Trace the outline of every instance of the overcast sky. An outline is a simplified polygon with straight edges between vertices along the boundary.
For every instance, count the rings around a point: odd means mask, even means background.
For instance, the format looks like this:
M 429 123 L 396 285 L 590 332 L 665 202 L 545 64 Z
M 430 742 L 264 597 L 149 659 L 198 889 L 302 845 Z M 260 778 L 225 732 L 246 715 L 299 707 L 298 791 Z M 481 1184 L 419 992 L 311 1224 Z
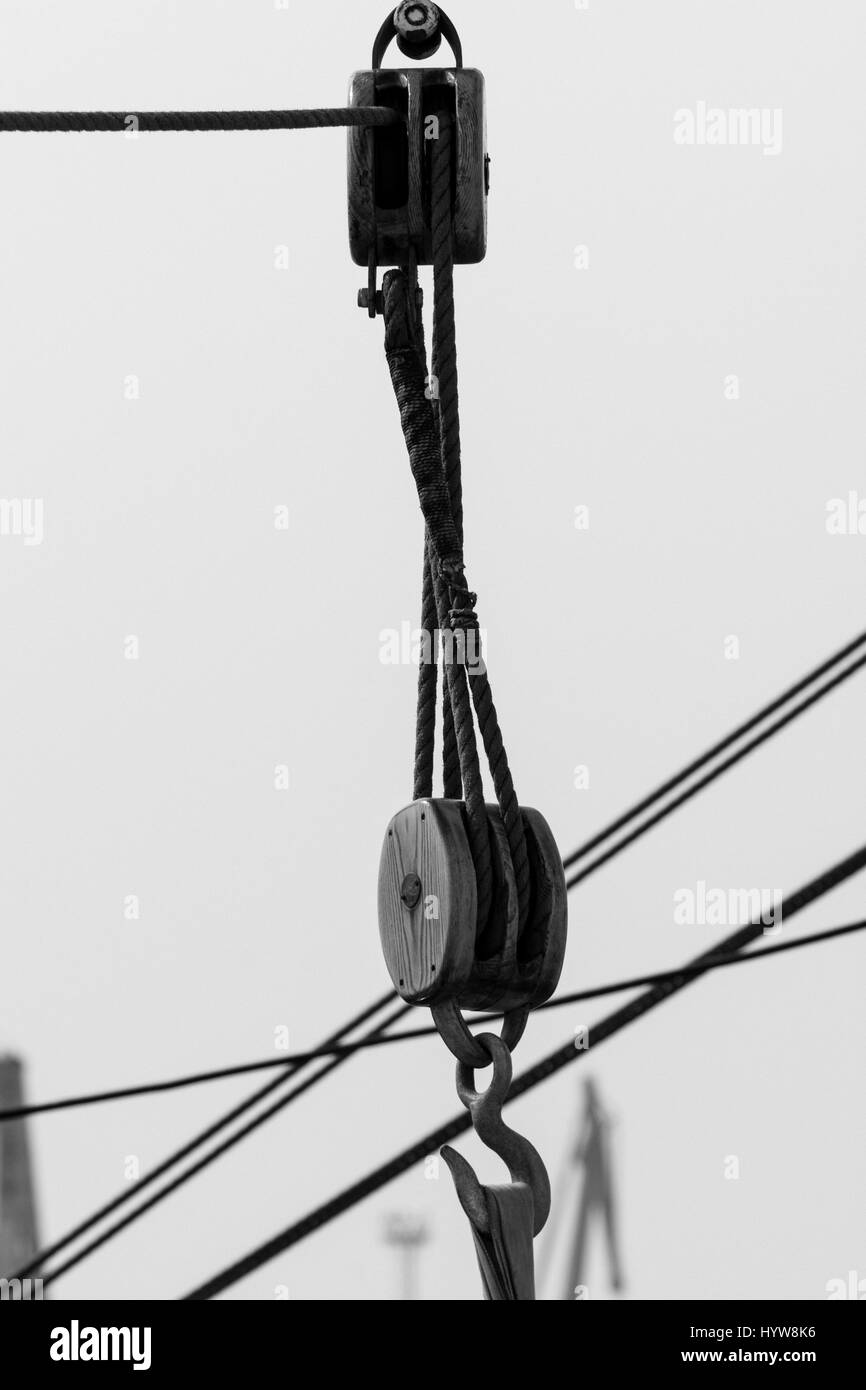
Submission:
M 375 918 L 379 846 L 389 818 L 411 798 L 415 670 L 381 664 L 380 633 L 418 619 L 422 528 L 382 349 L 382 329 L 354 307 L 362 276 L 347 251 L 344 133 L 0 136 L 1 495 L 43 501 L 41 545 L 0 537 L 2 699 L 0 1046 L 25 1056 L 32 1101 L 269 1057 L 281 1026 L 296 1050 L 313 1045 L 388 987 Z M 489 668 L 520 798 L 548 816 L 563 853 L 861 629 L 866 535 L 828 533 L 828 503 L 866 493 L 863 422 L 866 197 L 861 83 L 866 14 L 858 0 L 598 0 L 484 7 L 451 1 L 467 60 L 487 75 L 492 176 L 489 258 L 457 272 L 468 570 L 489 639 Z M 576 1130 L 584 1076 L 592 1074 L 612 1115 L 627 1291 L 632 1298 L 824 1298 L 828 1280 L 866 1273 L 862 1086 L 864 940 L 857 938 L 708 978 L 512 1107 L 511 1123 L 534 1139 L 556 1180 Z M 861 676 L 574 894 L 563 990 L 678 965 L 725 931 L 674 922 L 674 894 L 688 888 L 792 890 L 862 845 L 866 823 Z M 386 3 L 243 0 L 1 0 L 0 107 L 7 109 L 273 108 L 342 103 L 351 70 L 366 67 Z M 59 1297 L 175 1298 L 457 1111 L 451 1059 L 428 1040 L 360 1057 L 57 1285 Z M 444 1168 L 437 1182 L 420 1168 L 231 1290 L 235 1298 L 393 1299 L 398 1267 L 382 1236 L 390 1212 L 413 1213 L 430 1224 L 419 1288 L 428 1300 L 481 1296 L 470 1235 Z M 123 1187 L 133 1158 L 143 1172 L 259 1083 L 258 1078 L 42 1118 L 32 1126 L 43 1237 L 52 1239 Z M 518 1071 L 606 1012 L 604 1003 L 534 1018 L 515 1062 Z M 862 876 L 791 922 L 792 935 L 864 916 Z M 764 112 L 752 143 L 706 143 L 712 109 Z M 551 1296 L 572 1218 L 570 1185 L 556 1182 Z M 602 1245 L 594 1242 L 590 1296 L 608 1297 Z M 485 1181 L 503 1181 L 501 1164 L 463 1140 Z

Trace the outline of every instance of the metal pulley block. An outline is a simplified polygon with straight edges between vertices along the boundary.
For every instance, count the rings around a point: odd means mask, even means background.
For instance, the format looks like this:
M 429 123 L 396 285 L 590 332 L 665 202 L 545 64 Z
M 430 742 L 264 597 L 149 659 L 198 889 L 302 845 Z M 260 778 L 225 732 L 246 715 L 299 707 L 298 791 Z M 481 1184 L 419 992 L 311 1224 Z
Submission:
M 567 927 L 567 895 L 563 865 L 551 830 L 537 810 L 521 808 L 529 856 L 532 889 L 528 918 L 521 930 L 515 879 L 506 836 L 498 806 L 487 807 L 495 887 L 488 922 L 477 932 L 477 888 L 462 802 L 438 799 L 417 801 L 393 818 L 384 841 L 379 874 L 379 925 L 383 951 L 394 988 L 406 1002 L 432 1007 L 437 1023 L 456 1009 L 501 1011 L 516 1018 L 508 1045 L 515 1046 L 529 1010 L 550 998 L 558 983 L 564 961 Z
M 371 70 L 355 72 L 350 82 L 350 106 L 386 106 L 398 112 L 402 120 L 394 126 L 350 129 L 348 149 L 348 184 L 350 247 L 354 263 L 368 267 L 432 263 L 431 186 L 432 144 L 439 136 L 442 118 L 448 119 L 453 135 L 453 258 L 456 263 L 479 263 L 486 255 L 489 172 L 486 139 L 485 86 L 481 72 L 463 67 L 461 43 L 452 24 L 438 6 L 428 3 L 403 3 L 386 21 L 375 43 Z M 388 45 L 395 38 L 403 54 L 421 59 L 436 53 L 444 36 L 454 49 L 455 68 L 383 69 L 381 65 Z

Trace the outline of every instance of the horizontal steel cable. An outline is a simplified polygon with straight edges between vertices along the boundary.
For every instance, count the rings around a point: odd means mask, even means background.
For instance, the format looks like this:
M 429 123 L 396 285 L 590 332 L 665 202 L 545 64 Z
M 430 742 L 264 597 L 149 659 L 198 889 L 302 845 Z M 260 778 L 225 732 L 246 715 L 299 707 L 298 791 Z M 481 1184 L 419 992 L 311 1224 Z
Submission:
M 262 1093 L 255 1093 L 250 1100 L 211 1127 L 162 1164 L 151 1174 L 123 1193 L 55 1245 L 52 1249 L 65 1248 L 81 1231 L 91 1229 L 101 1218 L 135 1195 L 141 1188 L 154 1180 L 189 1154 L 201 1143 L 227 1125 L 241 1112 L 256 1103 Z M 792 695 L 802 692 L 819 677 L 825 674 L 866 643 L 866 633 L 845 647 L 818 667 L 740 729 L 754 728 L 768 712 L 781 708 Z M 861 661 L 842 671 L 838 677 L 822 687 L 813 698 L 797 706 L 793 718 L 797 716 L 840 685 L 863 666 Z M 711 749 L 676 777 L 670 780 L 656 795 L 660 796 L 686 779 L 691 771 L 698 770 L 712 760 L 715 749 Z M 654 824 L 668 815 L 692 795 L 691 791 L 688 796 L 666 806 Z M 735 758 L 727 760 L 721 771 L 726 771 L 756 746 L 754 742 Z M 397 998 L 392 991 L 378 1006 L 371 1007 L 362 1017 L 368 1017 L 387 1002 Z M 603 862 L 607 862 L 628 847 L 628 842 L 620 841 L 612 854 L 605 857 Z M 715 748 L 728 747 L 736 738 L 736 731 Z M 791 720 L 787 719 L 776 723 L 770 730 L 769 737 Z M 645 809 L 654 803 L 654 797 L 650 796 L 641 803 L 640 809 Z M 586 851 L 586 846 L 570 858 L 572 863 Z M 595 848 L 601 841 L 597 835 L 590 843 Z M 616 824 L 619 829 L 627 820 L 622 816 Z M 600 860 L 588 870 L 593 873 L 596 867 L 600 867 Z M 710 778 L 704 779 L 704 786 L 714 779 L 715 774 Z M 287 1078 L 280 1077 L 275 1084 L 282 1084 Z M 264 1090 L 270 1092 L 273 1082 Z M 350 1030 L 350 1024 L 340 1034 Z M 45 1258 L 45 1252 L 40 1252 L 40 1257 Z M 326 1074 L 326 1068 L 319 1076 Z
M 825 675 L 866 646 L 866 632 L 863 632 L 806 674 L 700 755 L 604 827 L 564 859 L 564 867 L 568 869 L 637 818 L 751 732 Z
M 471 1127 L 471 1117 L 464 1111 L 348 1188 L 186 1295 L 184 1301 L 203 1301 L 216 1296 L 372 1194 Z M 739 952 L 765 932 L 763 921 L 739 929 L 711 950 L 685 965 L 680 973 L 644 993 L 588 1030 L 590 1048 L 576 1048 L 573 1039 L 515 1079 L 508 1097 L 508 1104 L 567 1066 L 576 1061 L 674 995 L 712 967 L 712 960 L 719 955 Z M 866 867 L 866 846 L 785 899 L 780 912 L 787 920 Z
M 156 1181 L 177 1164 L 291 1080 L 303 1064 L 296 1064 L 288 1074 L 269 1082 L 160 1163 L 151 1171 L 50 1245 L 36 1253 L 27 1265 L 17 1273 L 17 1277 L 23 1277 L 42 1268 L 44 1264 Z M 329 1045 L 336 1042 L 365 1023 L 394 1001 L 392 993 L 372 1005 L 327 1039 Z M 408 1006 L 399 1006 L 371 1031 L 371 1035 L 389 1026 L 408 1011 Z M 303 1088 L 308 1089 L 331 1071 L 333 1067 L 324 1067 Z M 294 1088 L 284 1103 L 296 1098 L 300 1088 Z M 157 1194 L 157 1200 L 168 1194 L 165 1190 Z M 208 1163 L 214 1159 L 215 1155 L 208 1155 Z
M 170 1195 L 185 1185 L 217 1159 L 231 1150 L 318 1083 L 323 1077 L 331 1073 L 348 1058 L 341 1056 L 335 1058 L 318 1072 L 300 1082 L 273 1104 L 196 1161 L 192 1166 L 176 1176 L 172 1181 L 70 1256 L 61 1264 L 41 1273 L 42 1285 L 46 1287 L 73 1268 Z M 407 1011 L 410 1006 L 402 1006 L 379 1025 L 377 1031 L 383 1031 Z
M 0 132 L 37 133 L 168 132 L 194 132 L 288 130 L 340 127 L 370 127 L 395 125 L 402 121 L 401 115 L 390 108 L 372 106 L 349 108 L 325 108 L 289 110 L 169 112 L 0 112 Z
M 422 1026 L 346 1044 L 332 1044 L 277 1060 L 273 1059 L 184 1076 L 166 1081 L 95 1093 L 27 1106 L 0 1112 L 0 1123 L 76 1108 L 164 1093 L 283 1067 L 299 1067 L 320 1060 L 348 1057 L 367 1050 L 377 1050 L 400 1043 L 439 1035 L 433 1026 Z M 741 965 L 853 935 L 866 929 L 865 920 L 810 934 L 792 941 L 778 943 L 745 955 L 740 953 L 717 956 L 710 964 L 701 966 L 696 974 L 734 965 Z M 664 983 L 690 973 L 681 967 L 673 970 L 635 976 L 610 983 L 557 996 L 536 1008 L 533 1013 L 540 1013 L 642 987 Z M 499 1021 L 504 1015 L 498 1012 L 470 1017 L 469 1024 L 480 1025 Z
M 398 119 L 390 110 L 368 108 L 363 111 L 324 110 L 299 112 L 197 113 L 143 113 L 135 118 L 141 130 L 175 130 L 294 129 L 321 126 L 390 124 Z M 59 130 L 129 130 L 130 116 L 117 113 L 0 113 L 0 130 L 38 131 Z M 648 825 L 639 829 L 636 836 L 614 848 L 611 854 L 588 868 L 587 875 L 652 827 Z M 779 725 L 779 729 L 803 710 L 799 710 Z M 656 823 L 676 807 L 672 807 L 651 824 Z M 693 791 L 675 805 L 680 805 L 692 795 Z M 583 878 L 585 874 L 572 880 L 572 886 Z M 77 120 L 84 122 L 79 127 L 73 123 Z M 789 943 L 787 949 L 802 943 Z M 755 741 L 754 748 L 765 739 Z M 734 759 L 723 770 L 740 759 Z M 807 709 L 814 699 L 802 707 Z
M 567 879 L 567 888 L 572 889 L 588 878 L 632 845 L 731 769 L 810 709 L 866 666 L 866 655 L 863 655 L 786 713 L 716 766 L 672 801 L 668 802 L 653 816 L 642 822 L 630 833 L 616 842 L 587 866 Z

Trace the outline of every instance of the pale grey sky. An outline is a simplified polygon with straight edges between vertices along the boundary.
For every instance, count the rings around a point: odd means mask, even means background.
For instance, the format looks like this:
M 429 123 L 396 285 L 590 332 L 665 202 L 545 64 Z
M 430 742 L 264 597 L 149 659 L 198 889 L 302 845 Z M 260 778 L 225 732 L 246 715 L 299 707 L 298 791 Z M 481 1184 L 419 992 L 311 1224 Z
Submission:
M 421 525 L 382 351 L 382 329 L 354 307 L 361 281 L 347 247 L 344 133 L 0 136 L 3 497 L 44 499 L 44 543 L 0 538 L 3 729 L 0 1045 L 27 1058 L 31 1100 L 267 1057 L 283 1024 L 295 1049 L 311 1045 L 388 986 L 376 928 L 376 883 L 382 831 L 411 794 L 415 671 L 380 664 L 380 631 L 418 620 Z M 468 62 L 486 72 L 493 167 L 488 260 L 457 272 L 468 566 L 489 638 L 489 666 L 519 794 L 549 818 L 564 852 L 860 629 L 866 537 L 827 535 L 827 502 L 866 491 L 862 429 L 866 202 L 861 91 L 866 14 L 858 0 L 619 0 L 498 5 L 493 26 L 478 3 L 451 3 Z M 866 1126 L 859 1096 L 866 944 L 859 938 L 704 980 L 596 1054 L 590 1068 L 616 1121 L 617 1169 L 628 1294 L 641 1298 L 823 1298 L 828 1279 L 866 1270 L 861 1187 Z M 351 70 L 365 67 L 387 4 L 206 0 L 1 0 L 0 109 L 263 108 L 342 103 Z M 681 963 L 723 932 L 673 924 L 674 892 L 697 885 L 795 889 L 863 841 L 862 683 L 854 682 L 573 895 L 564 990 Z M 442 1045 L 424 1041 L 358 1059 L 56 1286 L 60 1297 L 175 1298 L 456 1111 L 452 1064 Z M 418 1212 L 435 1231 L 420 1273 L 425 1299 L 480 1297 L 471 1239 L 446 1172 L 429 1182 L 420 1168 L 232 1290 L 237 1298 L 389 1299 L 397 1290 L 396 1261 L 381 1239 L 388 1212 Z M 53 1238 L 122 1187 L 130 1155 L 146 1170 L 256 1084 L 243 1081 L 40 1119 L 32 1128 L 44 1236 Z M 542 1086 L 510 1112 L 556 1173 L 574 1130 L 584 1071 L 577 1067 Z M 700 106 L 781 111 L 780 148 L 676 144 L 676 112 Z M 534 1018 L 515 1062 L 518 1071 L 605 1011 L 605 1005 Z M 795 933 L 863 916 L 862 878 L 796 919 Z M 486 1181 L 502 1180 L 498 1161 L 463 1142 Z M 289 767 L 289 791 L 274 791 L 274 766 Z M 276 506 L 289 506 L 289 532 L 274 531 Z M 124 920 L 126 896 L 140 897 L 140 920 Z M 576 766 L 590 768 L 590 790 L 574 790 Z M 575 530 L 576 507 L 589 507 L 590 531 Z

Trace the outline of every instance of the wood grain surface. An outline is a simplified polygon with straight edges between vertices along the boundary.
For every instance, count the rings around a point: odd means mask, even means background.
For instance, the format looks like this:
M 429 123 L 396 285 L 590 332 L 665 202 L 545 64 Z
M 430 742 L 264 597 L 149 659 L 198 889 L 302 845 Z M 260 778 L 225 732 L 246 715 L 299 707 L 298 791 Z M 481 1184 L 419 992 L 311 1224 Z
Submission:
M 394 987 L 403 999 L 415 1003 L 428 1003 L 456 993 L 468 977 L 473 958 L 477 904 L 475 874 L 458 801 L 419 801 L 401 811 L 391 822 L 383 844 L 379 878 L 379 922 L 382 947 Z M 418 903 L 410 909 L 401 897 L 404 881 L 413 873 L 421 879 L 421 893 Z

